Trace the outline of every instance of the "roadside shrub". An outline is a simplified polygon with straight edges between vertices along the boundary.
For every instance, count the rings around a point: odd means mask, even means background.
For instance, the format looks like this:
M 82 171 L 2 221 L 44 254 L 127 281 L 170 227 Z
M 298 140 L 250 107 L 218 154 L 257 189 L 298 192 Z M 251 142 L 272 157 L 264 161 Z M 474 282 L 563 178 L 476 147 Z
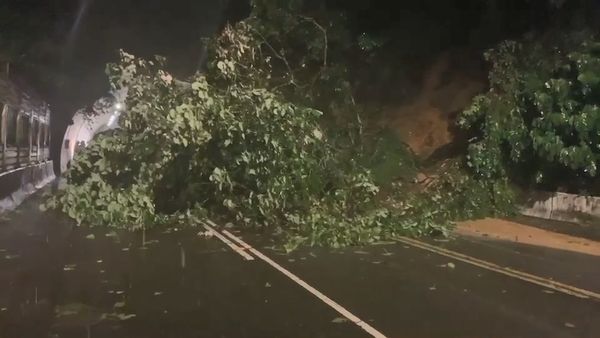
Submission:
M 471 142 L 468 155 L 469 165 L 480 178 L 492 179 L 509 177 L 523 184 L 544 184 L 555 189 L 558 182 L 596 177 L 598 173 L 598 162 L 600 157 L 600 43 L 596 37 L 584 32 L 558 36 L 532 37 L 517 41 L 505 41 L 486 53 L 487 60 L 491 63 L 490 80 L 490 91 L 475 98 L 471 107 L 460 115 L 460 126 L 471 131 L 474 137 Z

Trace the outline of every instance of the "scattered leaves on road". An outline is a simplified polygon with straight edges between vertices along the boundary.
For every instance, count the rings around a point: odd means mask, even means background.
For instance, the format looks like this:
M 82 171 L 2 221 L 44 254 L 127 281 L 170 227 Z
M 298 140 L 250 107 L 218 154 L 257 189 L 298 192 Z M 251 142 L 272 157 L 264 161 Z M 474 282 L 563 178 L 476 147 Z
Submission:
M 117 319 L 123 321 L 136 317 L 136 315 L 134 314 L 115 313 L 114 313 L 109 313 L 111 314 L 106 314 L 106 318 L 111 319 Z
M 376 241 L 378 242 L 373 242 L 372 245 L 392 245 L 398 243 L 394 241 Z
M 205 230 L 207 231 L 202 231 L 198 232 L 197 236 L 202 237 L 210 238 L 214 236 L 213 232 L 209 230 Z
M 118 237 L 118 235 L 115 231 L 111 231 L 107 233 L 106 232 L 105 237 L 114 238 Z
M 340 324 L 345 323 L 349 321 L 347 318 L 341 317 L 338 317 L 334 318 L 331 322 L 336 324 Z
M 65 271 L 71 271 L 75 270 L 75 269 L 77 265 L 75 264 L 68 264 L 63 267 L 64 272 Z

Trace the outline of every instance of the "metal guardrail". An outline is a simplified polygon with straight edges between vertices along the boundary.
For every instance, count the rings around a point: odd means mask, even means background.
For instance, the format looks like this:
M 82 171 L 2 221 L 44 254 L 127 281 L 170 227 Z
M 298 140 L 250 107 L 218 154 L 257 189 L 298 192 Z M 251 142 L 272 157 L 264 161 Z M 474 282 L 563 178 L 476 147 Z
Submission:
M 0 89 L 9 88 L 11 90 L 0 90 L 0 173 L 17 168 L 49 160 L 50 132 L 49 126 L 50 120 L 50 111 L 46 103 L 33 99 L 25 93 L 21 92 L 6 79 L 0 79 Z

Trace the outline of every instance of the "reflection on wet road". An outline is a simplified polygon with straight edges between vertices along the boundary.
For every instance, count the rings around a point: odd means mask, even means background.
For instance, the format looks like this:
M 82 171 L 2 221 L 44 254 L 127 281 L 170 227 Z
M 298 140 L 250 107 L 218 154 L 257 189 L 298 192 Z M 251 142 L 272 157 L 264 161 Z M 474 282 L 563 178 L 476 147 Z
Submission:
M 15 212 L 0 217 L 0 319 L 0 337 L 336 337 L 369 337 L 369 332 L 323 300 L 327 298 L 387 337 L 600 337 L 600 302 L 579 298 L 405 244 L 392 244 L 339 250 L 306 248 L 288 255 L 272 250 L 264 238 L 243 234 L 244 240 L 290 275 L 261 259 L 248 260 L 203 228 L 173 229 L 156 229 L 143 235 L 102 229 L 76 228 L 61 215 L 39 212 L 35 196 Z M 457 251 L 464 248 L 472 255 L 481 252 L 481 258 L 501 264 L 510 263 L 507 253 L 458 241 L 442 245 Z M 536 274 L 541 261 L 531 251 L 529 256 L 519 257 L 520 269 Z M 243 252 L 259 258 L 241 243 L 229 238 Z M 314 289 L 314 293 L 289 276 L 295 276 Z M 576 286 L 585 286 L 598 276 L 588 272 L 587 282 Z

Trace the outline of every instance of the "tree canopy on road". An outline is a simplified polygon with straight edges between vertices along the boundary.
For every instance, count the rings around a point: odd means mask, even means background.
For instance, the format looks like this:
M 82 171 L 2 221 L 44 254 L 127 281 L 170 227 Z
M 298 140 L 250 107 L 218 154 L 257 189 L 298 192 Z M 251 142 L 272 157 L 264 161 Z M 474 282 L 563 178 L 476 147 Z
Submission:
M 387 156 L 380 143 L 365 141 L 361 108 L 352 96 L 344 51 L 368 52 L 377 43 L 364 36 L 357 42 L 346 34 L 340 17 L 308 16 L 301 2 L 256 0 L 250 18 L 227 28 L 208 44 L 209 56 L 206 72 L 180 82 L 164 69 L 164 59 L 142 60 L 122 51 L 120 62 L 107 67 L 113 90 L 128 89 L 127 110 L 121 117 L 121 129 L 97 139 L 77 157 L 69 172 L 67 189 L 48 205 L 60 208 L 80 223 L 115 226 L 137 229 L 157 224 L 170 224 L 182 221 L 195 223 L 208 215 L 244 226 L 262 227 L 274 232 L 285 232 L 291 247 L 303 243 L 335 246 L 374 242 L 401 234 L 422 235 L 447 232 L 453 219 L 495 212 L 500 204 L 494 193 L 500 186 L 488 181 L 470 179 L 453 166 L 428 189 L 411 189 L 409 185 L 376 183 L 372 168 Z

